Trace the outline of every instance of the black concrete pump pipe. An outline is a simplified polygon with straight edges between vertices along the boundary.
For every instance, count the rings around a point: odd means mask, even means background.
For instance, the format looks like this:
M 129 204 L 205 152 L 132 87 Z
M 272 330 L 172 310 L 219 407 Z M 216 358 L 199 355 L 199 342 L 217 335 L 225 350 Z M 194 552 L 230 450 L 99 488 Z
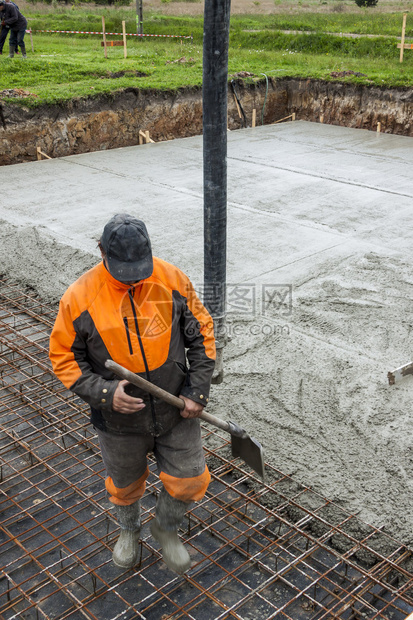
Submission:
M 204 304 L 214 319 L 215 335 L 217 342 L 217 361 L 213 381 L 218 384 L 223 378 L 222 352 L 226 341 L 225 309 L 226 301 L 226 240 L 227 218 L 227 101 L 228 79 L 228 52 L 230 13 L 230 0 L 205 0 L 203 48 L 203 139 L 204 205 Z

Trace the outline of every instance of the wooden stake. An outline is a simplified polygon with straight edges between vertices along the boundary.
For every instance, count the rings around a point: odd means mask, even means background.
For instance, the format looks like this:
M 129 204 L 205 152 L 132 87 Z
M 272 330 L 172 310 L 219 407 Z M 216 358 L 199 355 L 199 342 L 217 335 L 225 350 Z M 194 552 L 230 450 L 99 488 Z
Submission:
M 39 161 L 43 159 L 41 158 L 51 159 L 51 157 L 44 153 L 41 149 L 41 147 L 37 146 L 36 148 L 37 156 L 37 160 Z
M 102 15 L 102 27 L 103 37 L 104 53 L 106 59 L 107 57 L 107 52 L 106 38 L 105 29 L 105 19 Z
M 124 58 L 127 58 L 127 53 L 126 36 L 125 21 L 122 21 L 123 38 L 124 50 Z
M 288 120 L 290 117 L 293 122 L 295 119 L 295 113 L 292 113 L 292 114 L 269 124 L 276 124 L 283 121 Z
M 254 108 L 252 112 L 252 127 L 255 128 L 256 126 L 256 109 Z
M 233 94 L 234 100 L 236 104 L 237 109 L 239 117 L 240 118 L 242 118 L 241 111 L 236 97 L 234 93 Z
M 401 38 L 400 57 L 400 63 L 404 62 L 403 61 L 404 45 L 405 37 L 406 23 L 407 17 L 407 13 L 404 13 L 403 15 L 402 34 Z
M 324 121 L 324 116 L 322 115 L 321 115 L 319 120 L 322 125 Z
M 139 130 L 139 144 L 148 143 L 155 143 L 155 141 L 150 138 L 149 130 L 144 132 L 141 130 Z
M 30 33 L 31 47 L 33 54 L 34 52 L 33 39 L 32 35 L 32 31 L 30 28 L 29 35 Z
M 377 133 L 380 133 L 381 131 L 381 122 L 378 122 L 377 125 Z

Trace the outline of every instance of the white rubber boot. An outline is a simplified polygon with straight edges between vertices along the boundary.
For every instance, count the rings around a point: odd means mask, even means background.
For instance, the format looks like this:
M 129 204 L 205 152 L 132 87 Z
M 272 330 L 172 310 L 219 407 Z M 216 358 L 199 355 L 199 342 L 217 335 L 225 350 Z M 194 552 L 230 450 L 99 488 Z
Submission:
M 140 501 L 128 506 L 115 506 L 115 510 L 121 528 L 121 532 L 113 551 L 112 558 L 115 565 L 121 568 L 129 569 L 135 565 L 137 560 L 139 547 L 138 543 L 140 534 Z
M 162 548 L 162 554 L 164 562 L 170 569 L 178 574 L 183 574 L 191 567 L 191 560 L 188 552 L 178 537 L 177 530 L 172 531 L 162 530 L 155 517 L 151 522 L 150 527 L 151 532 L 154 538 L 158 541 Z
M 178 574 L 182 574 L 190 568 L 191 564 L 191 560 L 188 551 L 180 540 L 177 531 L 180 524 L 190 504 L 174 498 L 167 493 L 165 489 L 162 489 L 157 502 L 156 509 L 156 517 L 152 521 L 150 525 L 150 529 L 153 536 L 160 544 L 162 548 L 162 553 L 164 562 L 170 569 Z

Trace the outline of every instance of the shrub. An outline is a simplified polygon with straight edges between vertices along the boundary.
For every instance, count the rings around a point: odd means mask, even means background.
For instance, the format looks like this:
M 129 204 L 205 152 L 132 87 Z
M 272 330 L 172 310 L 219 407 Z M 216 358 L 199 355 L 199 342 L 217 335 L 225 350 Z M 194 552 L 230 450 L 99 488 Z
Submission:
M 357 6 L 362 7 L 369 7 L 376 6 L 378 2 L 378 0 L 355 0 Z

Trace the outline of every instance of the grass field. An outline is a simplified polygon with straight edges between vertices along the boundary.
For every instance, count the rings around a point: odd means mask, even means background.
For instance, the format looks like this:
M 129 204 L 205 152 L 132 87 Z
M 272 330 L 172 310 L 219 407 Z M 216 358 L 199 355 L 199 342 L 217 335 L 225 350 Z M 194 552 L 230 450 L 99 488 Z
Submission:
M 6 92 L 2 98 L 29 106 L 59 102 L 76 97 L 92 96 L 130 87 L 145 89 L 175 90 L 185 86 L 200 86 L 202 82 L 202 4 L 195 2 L 159 2 L 155 0 L 152 4 L 144 4 L 144 34 L 192 35 L 194 39 L 158 38 L 144 38 L 128 37 L 128 57 L 124 60 L 122 47 L 111 47 L 105 60 L 100 35 L 41 34 L 39 30 L 68 30 L 101 31 L 101 19 L 104 14 L 107 32 L 121 32 L 123 19 L 128 33 L 136 32 L 134 6 L 122 6 L 112 8 L 90 5 L 53 5 L 18 3 L 33 32 L 34 54 L 30 48 L 30 36 L 26 35 L 28 58 L 25 62 L 21 57 L 7 58 L 8 47 L 0 58 L 0 91 L 21 89 L 32 94 L 21 99 L 11 99 Z M 371 9 L 358 9 L 354 2 L 329 0 L 283 3 L 272 0 L 272 12 L 268 12 L 267 5 L 258 1 L 241 0 L 232 7 L 229 55 L 229 75 L 245 71 L 259 76 L 316 78 L 327 80 L 338 79 L 330 74 L 349 70 L 362 75 L 349 75 L 345 80 L 385 87 L 410 87 L 413 82 L 413 51 L 406 50 L 403 65 L 399 61 L 396 37 L 400 37 L 403 11 L 411 7 L 412 1 L 398 2 L 399 11 L 394 11 L 395 3 L 388 0 Z M 408 21 L 407 40 L 413 40 L 413 17 Z M 183 12 L 183 6 L 192 8 L 192 14 Z M 341 32 L 359 36 L 338 36 Z M 249 12 L 252 4 L 257 12 Z

